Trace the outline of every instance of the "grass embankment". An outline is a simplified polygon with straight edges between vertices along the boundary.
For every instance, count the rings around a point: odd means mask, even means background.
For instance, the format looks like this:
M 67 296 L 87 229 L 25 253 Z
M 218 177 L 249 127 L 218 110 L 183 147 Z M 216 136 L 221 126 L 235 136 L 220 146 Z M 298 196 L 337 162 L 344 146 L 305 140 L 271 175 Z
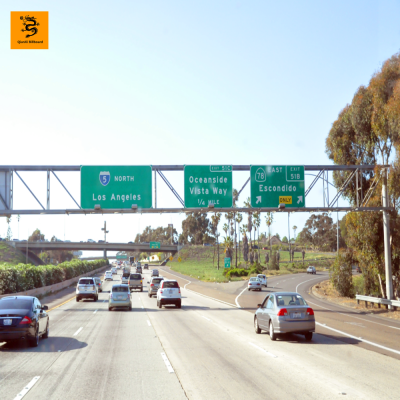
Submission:
M 229 280 L 223 275 L 224 269 L 224 248 L 220 246 L 220 270 L 217 269 L 217 255 L 216 251 L 213 263 L 214 251 L 214 247 L 192 246 L 185 246 L 179 253 L 182 261 L 178 263 L 178 254 L 174 256 L 173 261 L 168 261 L 168 265 L 173 270 L 180 273 L 197 278 L 204 281 L 221 282 L 226 282 Z M 281 252 L 281 261 L 288 261 L 280 264 L 280 270 L 267 270 L 268 266 L 264 263 L 266 250 L 261 250 L 261 257 L 262 265 L 266 265 L 264 273 L 268 276 L 306 272 L 306 268 L 310 265 L 314 266 L 319 270 L 324 270 L 324 267 L 329 265 L 330 261 L 321 259 L 332 257 L 331 253 L 306 253 L 305 264 L 296 261 L 302 260 L 301 253 L 295 253 L 295 263 L 289 265 L 289 252 Z M 238 259 L 238 267 L 245 268 L 245 264 L 242 257 Z M 231 280 L 237 280 L 248 279 L 248 277 L 232 277 Z M 235 266 L 235 258 L 233 258 L 232 266 Z
M 20 251 L 11 246 L 8 245 L 4 242 L 0 242 L 0 263 L 4 263 L 15 264 L 24 263 L 26 260 L 26 256 Z

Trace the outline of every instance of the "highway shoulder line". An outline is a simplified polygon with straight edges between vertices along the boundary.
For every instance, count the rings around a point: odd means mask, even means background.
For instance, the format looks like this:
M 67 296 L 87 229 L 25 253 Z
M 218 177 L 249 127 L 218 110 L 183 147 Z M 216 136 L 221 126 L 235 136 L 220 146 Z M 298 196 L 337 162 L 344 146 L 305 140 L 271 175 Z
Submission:
M 40 378 L 40 376 L 35 376 L 24 388 L 14 399 L 15 400 L 22 399 L 29 391 L 37 382 Z
M 242 308 L 233 304 L 217 299 L 200 293 L 189 289 L 185 289 L 188 291 L 203 297 L 217 301 L 232 307 L 237 308 Z
M 235 299 L 235 302 L 238 308 L 241 308 L 240 304 L 238 303 L 238 299 L 244 292 L 245 290 L 246 292 L 247 287 L 245 287 Z
M 75 336 L 76 336 L 82 331 L 83 327 L 81 327 L 72 335 Z
M 400 355 L 400 351 L 386 347 L 370 341 L 364 339 L 360 337 L 355 336 L 328 326 L 326 324 L 322 324 L 317 322 L 315 323 L 323 328 L 325 328 L 331 330 L 335 332 L 346 336 L 365 343 L 374 346 L 397 354 Z

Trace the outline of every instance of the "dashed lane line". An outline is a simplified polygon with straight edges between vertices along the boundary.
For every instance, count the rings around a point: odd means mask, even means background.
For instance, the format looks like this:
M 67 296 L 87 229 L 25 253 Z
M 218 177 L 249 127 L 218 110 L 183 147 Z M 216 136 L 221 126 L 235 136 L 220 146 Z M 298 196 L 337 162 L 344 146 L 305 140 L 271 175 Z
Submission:
M 83 327 L 81 327 L 72 335 L 75 336 L 76 336 L 82 331 Z
M 201 317 L 211 322 L 212 321 L 208 318 L 204 316 Z
M 250 346 L 251 344 L 252 346 L 260 351 L 264 352 L 264 353 L 273 358 L 277 358 L 277 356 L 258 346 L 251 342 L 249 342 Z
M 151 326 L 151 324 L 149 320 L 147 320 L 148 327 L 149 326 Z
M 169 372 L 170 373 L 174 373 L 174 370 L 168 358 L 165 353 L 161 353 L 161 355 L 167 368 Z
M 40 376 L 35 376 L 24 388 L 14 399 L 14 400 L 18 400 L 23 398 L 29 391 L 37 382 L 40 378 Z

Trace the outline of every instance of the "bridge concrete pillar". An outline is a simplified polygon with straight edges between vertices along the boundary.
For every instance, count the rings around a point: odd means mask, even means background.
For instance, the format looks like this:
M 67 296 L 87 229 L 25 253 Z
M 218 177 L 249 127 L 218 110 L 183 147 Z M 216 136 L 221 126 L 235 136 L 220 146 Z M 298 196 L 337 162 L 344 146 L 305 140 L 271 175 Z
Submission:
M 107 251 L 105 248 L 103 251 L 103 255 L 104 259 L 107 259 Z

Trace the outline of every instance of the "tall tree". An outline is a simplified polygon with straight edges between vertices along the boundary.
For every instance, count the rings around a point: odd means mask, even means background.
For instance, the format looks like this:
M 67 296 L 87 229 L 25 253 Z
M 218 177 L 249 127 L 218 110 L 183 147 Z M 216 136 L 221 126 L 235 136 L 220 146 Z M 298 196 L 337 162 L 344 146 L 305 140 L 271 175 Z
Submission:
M 184 243 L 187 243 L 200 245 L 204 243 L 213 243 L 214 239 L 209 235 L 210 231 L 210 222 L 205 212 L 194 212 L 188 214 L 185 220 L 182 221 L 182 231 L 181 238 Z

